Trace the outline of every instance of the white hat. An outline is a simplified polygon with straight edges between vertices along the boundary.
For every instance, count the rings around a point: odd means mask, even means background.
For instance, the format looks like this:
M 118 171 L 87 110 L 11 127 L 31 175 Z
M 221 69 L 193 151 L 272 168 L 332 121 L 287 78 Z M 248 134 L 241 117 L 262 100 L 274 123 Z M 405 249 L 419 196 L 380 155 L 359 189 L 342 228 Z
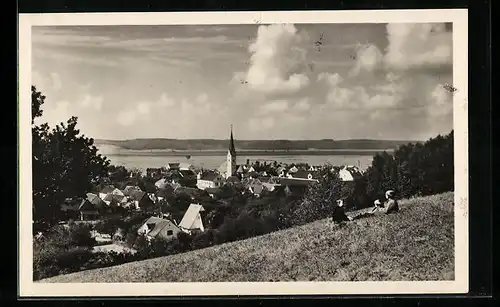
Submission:
M 387 198 L 391 197 L 390 198 L 394 197 L 394 191 L 392 190 L 388 190 L 387 192 L 386 190 L 385 197 Z
M 381 203 L 379 199 L 378 199 L 374 201 L 375 206 L 376 205 L 380 205 Z

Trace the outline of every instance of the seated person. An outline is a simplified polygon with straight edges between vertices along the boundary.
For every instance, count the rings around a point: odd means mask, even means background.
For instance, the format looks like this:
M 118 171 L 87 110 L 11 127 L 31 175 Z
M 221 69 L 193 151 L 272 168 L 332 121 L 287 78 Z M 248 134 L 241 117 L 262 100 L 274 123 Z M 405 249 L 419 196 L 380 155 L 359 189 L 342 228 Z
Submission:
M 385 196 L 387 200 L 385 204 L 384 205 L 386 214 L 394 213 L 399 211 L 399 206 L 397 201 L 394 197 L 395 192 L 392 190 L 388 190 L 385 195 Z
M 374 203 L 375 207 L 373 208 L 371 212 L 379 211 L 379 210 L 387 214 L 394 213 L 399 211 L 399 206 L 397 200 L 395 200 L 394 196 L 395 192 L 392 190 L 387 190 L 385 194 L 386 201 L 382 204 L 377 198 Z
M 353 219 L 349 217 L 345 214 L 345 213 L 343 200 L 337 200 L 332 213 L 332 218 L 333 222 L 338 223 L 346 221 L 350 221 Z

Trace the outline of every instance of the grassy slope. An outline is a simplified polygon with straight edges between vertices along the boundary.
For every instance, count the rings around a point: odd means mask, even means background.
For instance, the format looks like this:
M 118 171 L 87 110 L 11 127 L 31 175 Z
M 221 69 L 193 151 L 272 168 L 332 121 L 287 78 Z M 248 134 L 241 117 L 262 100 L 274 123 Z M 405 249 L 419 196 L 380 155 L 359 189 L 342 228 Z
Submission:
M 216 281 L 287 281 L 298 280 L 302 281 L 399 280 L 452 280 L 454 276 L 454 235 L 453 192 L 433 196 L 401 201 L 401 213 L 393 215 L 379 215 L 359 219 L 342 226 L 333 225 L 325 219 L 305 225 L 249 239 L 176 255 L 146 260 L 112 267 L 80 272 L 46 279 L 40 282 L 170 282 L 187 281 L 191 282 Z

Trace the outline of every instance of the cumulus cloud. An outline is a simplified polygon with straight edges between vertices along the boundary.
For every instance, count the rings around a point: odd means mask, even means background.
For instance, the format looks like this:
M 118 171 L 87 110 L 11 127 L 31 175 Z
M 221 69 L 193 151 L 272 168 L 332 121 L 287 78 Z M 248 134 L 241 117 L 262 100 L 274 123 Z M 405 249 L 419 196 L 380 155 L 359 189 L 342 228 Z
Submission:
M 145 115 L 149 114 L 150 112 L 150 107 L 151 109 L 150 103 L 146 102 L 142 102 L 137 105 L 137 109 L 138 113 Z
M 136 104 L 135 106 L 127 108 L 119 112 L 116 119 L 118 123 L 124 126 L 129 126 L 135 123 L 139 120 L 147 119 L 151 112 L 152 103 L 145 101 Z
M 331 73 L 323 72 L 319 74 L 317 78 L 318 81 L 324 81 L 329 85 L 334 87 L 341 83 L 343 80 L 343 78 L 337 73 Z
M 374 110 L 369 117 L 373 119 L 379 118 L 381 113 L 388 109 L 406 109 L 409 114 L 418 115 L 427 110 L 427 114 L 431 116 L 442 116 L 451 114 L 452 110 L 449 95 L 441 84 L 447 80 L 451 80 L 452 48 L 452 35 L 447 30 L 444 24 L 388 24 L 386 28 L 388 41 L 388 45 L 384 52 L 374 45 L 368 44 L 357 47 L 356 60 L 348 75 L 354 79 L 349 79 L 348 85 L 341 85 L 346 82 L 340 77 L 325 73 L 318 76 L 318 81 L 325 81 L 328 86 L 326 97 L 327 105 L 322 107 L 337 108 L 354 108 Z M 367 73 L 378 71 L 376 78 L 366 79 Z M 365 76 L 363 85 L 354 85 L 364 79 L 360 78 Z
M 369 73 L 374 71 L 379 68 L 382 62 L 383 57 L 382 53 L 379 48 L 374 45 L 370 44 L 360 45 L 356 48 L 356 60 L 355 64 L 349 73 L 349 76 L 356 76 L 361 73 Z
M 249 46 L 249 50 L 252 54 L 248 71 L 241 75 L 251 89 L 271 94 L 291 94 L 296 92 L 309 85 L 310 81 L 305 71 L 307 71 L 306 58 L 307 52 L 303 45 L 307 42 L 305 33 L 299 33 L 294 25 L 290 24 L 274 24 L 272 25 L 259 27 L 256 40 Z
M 162 107 L 168 108 L 174 106 L 175 104 L 175 100 L 167 95 L 166 93 L 162 93 L 159 99 L 156 103 L 157 106 Z
M 430 100 L 433 102 L 428 110 L 431 115 L 439 116 L 443 116 L 448 114 L 452 112 L 453 108 L 452 107 L 452 93 L 445 89 L 445 88 L 442 84 L 438 84 L 430 94 Z
M 89 94 L 86 94 L 82 100 L 80 101 L 80 105 L 85 108 L 90 107 L 95 109 L 96 110 L 100 110 L 102 106 L 103 98 L 102 96 L 93 96 Z
M 387 35 L 389 43 L 384 59 L 385 65 L 390 69 L 401 70 L 435 68 L 451 68 L 452 64 L 452 53 L 453 49 L 452 38 L 452 33 L 447 30 L 444 24 L 434 24 L 416 23 L 410 24 L 396 23 L 387 25 Z

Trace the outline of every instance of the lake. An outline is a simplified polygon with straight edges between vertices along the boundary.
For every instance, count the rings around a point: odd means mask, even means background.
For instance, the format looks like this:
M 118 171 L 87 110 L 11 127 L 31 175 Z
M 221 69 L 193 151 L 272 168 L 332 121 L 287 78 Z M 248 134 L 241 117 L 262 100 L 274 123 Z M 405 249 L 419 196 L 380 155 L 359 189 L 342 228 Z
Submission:
M 225 155 L 192 155 L 189 160 L 184 156 L 163 154 L 165 155 L 136 155 L 130 154 L 124 155 L 107 153 L 106 156 L 110 159 L 112 164 L 117 165 L 122 165 L 128 168 L 136 168 L 144 170 L 147 168 L 157 168 L 168 165 L 168 163 L 183 162 L 191 164 L 197 167 L 201 167 L 209 169 L 217 169 L 226 159 Z M 310 165 L 321 165 L 328 163 L 335 165 L 355 165 L 365 170 L 371 164 L 373 155 L 369 154 L 349 155 L 341 155 L 337 154 L 327 155 L 266 155 L 260 156 L 256 155 L 244 156 L 237 156 L 237 164 L 244 164 L 248 158 L 252 164 L 254 161 L 267 162 L 271 162 L 275 161 L 289 164 L 294 163 L 307 163 Z

